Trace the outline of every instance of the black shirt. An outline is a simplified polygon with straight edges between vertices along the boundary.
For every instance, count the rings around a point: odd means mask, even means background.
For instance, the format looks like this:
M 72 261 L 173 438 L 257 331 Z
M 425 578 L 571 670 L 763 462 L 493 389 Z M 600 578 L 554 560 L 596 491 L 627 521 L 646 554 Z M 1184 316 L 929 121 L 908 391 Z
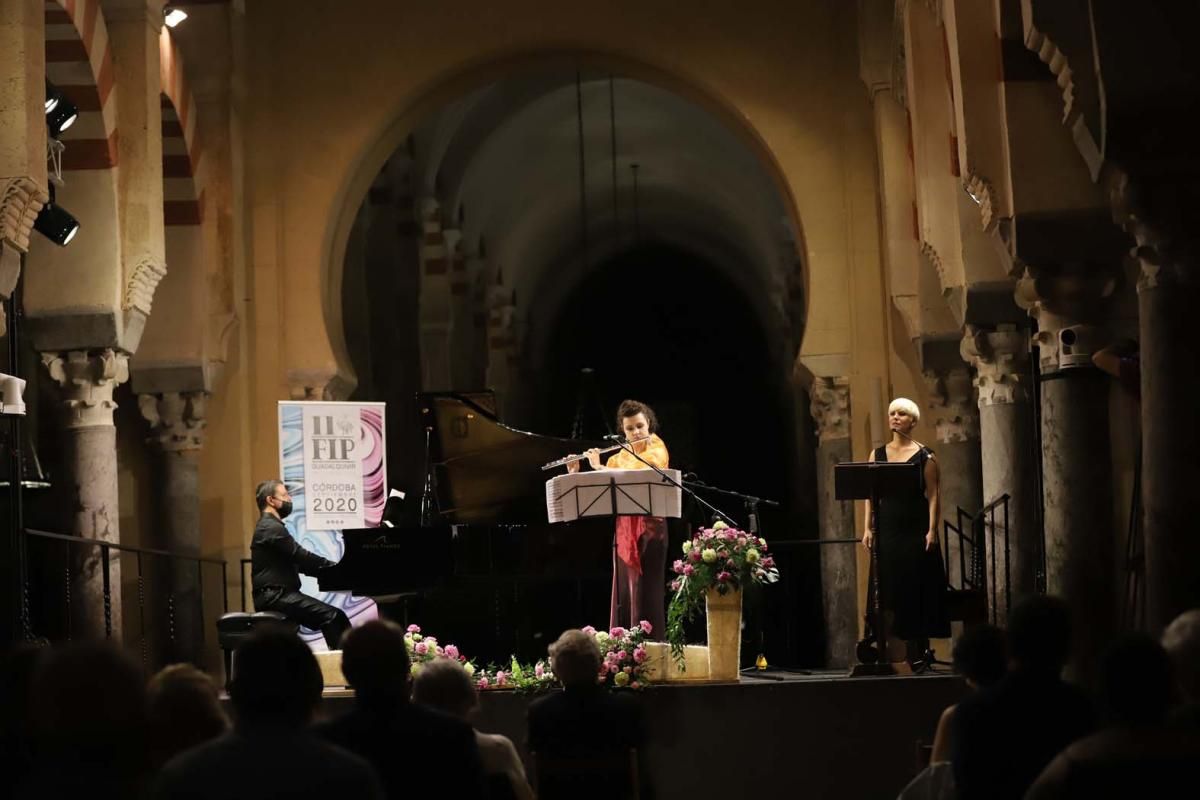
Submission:
M 300 572 L 310 575 L 321 569 L 331 567 L 334 563 L 303 548 L 296 539 L 292 537 L 280 519 L 271 514 L 263 513 L 255 527 L 251 545 L 252 575 L 252 586 L 254 590 L 270 587 L 280 587 L 295 591 L 300 589 Z

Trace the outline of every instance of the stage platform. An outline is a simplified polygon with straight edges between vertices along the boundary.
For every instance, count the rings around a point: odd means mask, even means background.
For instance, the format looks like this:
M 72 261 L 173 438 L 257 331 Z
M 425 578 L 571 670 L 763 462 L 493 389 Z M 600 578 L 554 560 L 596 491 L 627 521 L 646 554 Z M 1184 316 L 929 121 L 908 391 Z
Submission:
M 961 678 L 943 673 L 908 676 L 850 678 L 843 672 L 816 671 L 810 674 L 778 673 L 779 681 L 746 677 L 738 684 L 655 685 L 638 693 L 644 708 L 648 739 L 643 755 L 643 771 L 648 777 L 655 800 L 683 799 L 793 798 L 818 799 L 894 798 L 916 772 L 918 740 L 930 744 L 942 709 L 964 697 L 966 690 Z M 478 729 L 511 737 L 528 764 L 528 754 L 524 746 L 526 708 L 535 696 L 502 690 L 482 692 Z M 354 700 L 351 692 L 327 689 L 320 712 L 333 715 L 348 709 Z

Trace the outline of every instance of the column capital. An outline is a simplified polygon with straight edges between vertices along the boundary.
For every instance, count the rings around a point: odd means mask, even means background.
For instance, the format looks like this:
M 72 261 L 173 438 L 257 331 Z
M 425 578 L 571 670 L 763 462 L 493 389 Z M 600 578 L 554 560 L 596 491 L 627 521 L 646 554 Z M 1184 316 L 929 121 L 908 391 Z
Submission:
M 1028 334 L 1013 324 L 1001 324 L 992 329 L 968 326 L 960 348 L 963 358 L 976 370 L 974 385 L 978 392 L 978 404 L 980 408 L 997 405 L 1027 402 L 1029 398 L 1025 371 L 1029 348 Z
M 834 376 L 817 376 L 813 380 L 810 390 L 810 412 L 817 425 L 817 431 L 820 442 L 848 438 L 850 434 L 850 381 L 848 377 Z
M 16 176 L 12 177 L 0 177 L 0 247 L 11 247 L 20 252 L 26 252 L 29 245 L 29 237 L 38 214 L 49 199 L 47 191 L 30 176 Z
M 204 431 L 206 426 L 206 402 L 208 395 L 205 391 L 191 392 L 167 392 L 156 394 L 145 393 L 137 395 L 140 413 L 151 425 L 151 441 L 157 443 L 162 450 L 168 452 L 196 451 L 202 448 Z
M 117 406 L 112 395 L 117 385 L 129 379 L 128 355 L 112 349 L 95 350 L 78 350 L 42 353 L 42 360 L 51 377 L 59 386 L 63 393 L 63 405 L 67 412 L 66 428 L 71 429 L 98 426 L 113 426 L 113 412 Z
M 942 444 L 972 440 L 978 441 L 980 437 L 978 407 L 970 371 L 965 364 L 961 367 L 938 371 L 928 369 L 923 374 L 930 396 L 930 413 L 934 421 L 937 441 Z
M 1031 317 L 1037 320 L 1038 326 L 1035 342 L 1039 348 L 1039 366 L 1044 373 L 1066 368 L 1091 366 L 1091 355 L 1103 346 L 1104 332 L 1095 322 L 1103 318 L 1117 285 L 1118 275 L 1115 265 L 1072 265 L 1059 270 L 1048 271 L 1027 269 L 1023 277 L 1018 280 L 1015 296 L 1019 306 L 1026 309 Z

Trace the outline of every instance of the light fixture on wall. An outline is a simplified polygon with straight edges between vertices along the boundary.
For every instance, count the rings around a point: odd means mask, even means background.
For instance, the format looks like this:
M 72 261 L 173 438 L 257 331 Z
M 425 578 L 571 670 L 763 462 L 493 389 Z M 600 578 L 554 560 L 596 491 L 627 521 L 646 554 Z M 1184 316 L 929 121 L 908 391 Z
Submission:
M 164 7 L 164 21 L 167 26 L 171 28 L 175 27 L 185 20 L 188 16 L 186 12 L 177 7 L 168 5 Z
M 78 116 L 78 109 L 62 92 L 47 79 L 46 83 L 45 110 L 48 133 L 51 138 L 56 139 L 76 121 Z
M 43 207 L 37 216 L 34 223 L 34 229 L 59 246 L 65 246 L 70 243 L 78 232 L 80 227 L 78 220 L 64 208 L 56 204 L 53 183 L 50 187 L 50 199 Z

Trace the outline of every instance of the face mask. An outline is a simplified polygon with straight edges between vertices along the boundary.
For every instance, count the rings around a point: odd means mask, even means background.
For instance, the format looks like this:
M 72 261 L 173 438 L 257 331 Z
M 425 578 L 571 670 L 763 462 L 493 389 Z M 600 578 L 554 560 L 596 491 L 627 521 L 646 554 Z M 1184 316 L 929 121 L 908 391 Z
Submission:
M 283 502 L 277 509 L 280 519 L 285 518 L 291 514 L 293 509 L 293 502 L 289 500 Z

